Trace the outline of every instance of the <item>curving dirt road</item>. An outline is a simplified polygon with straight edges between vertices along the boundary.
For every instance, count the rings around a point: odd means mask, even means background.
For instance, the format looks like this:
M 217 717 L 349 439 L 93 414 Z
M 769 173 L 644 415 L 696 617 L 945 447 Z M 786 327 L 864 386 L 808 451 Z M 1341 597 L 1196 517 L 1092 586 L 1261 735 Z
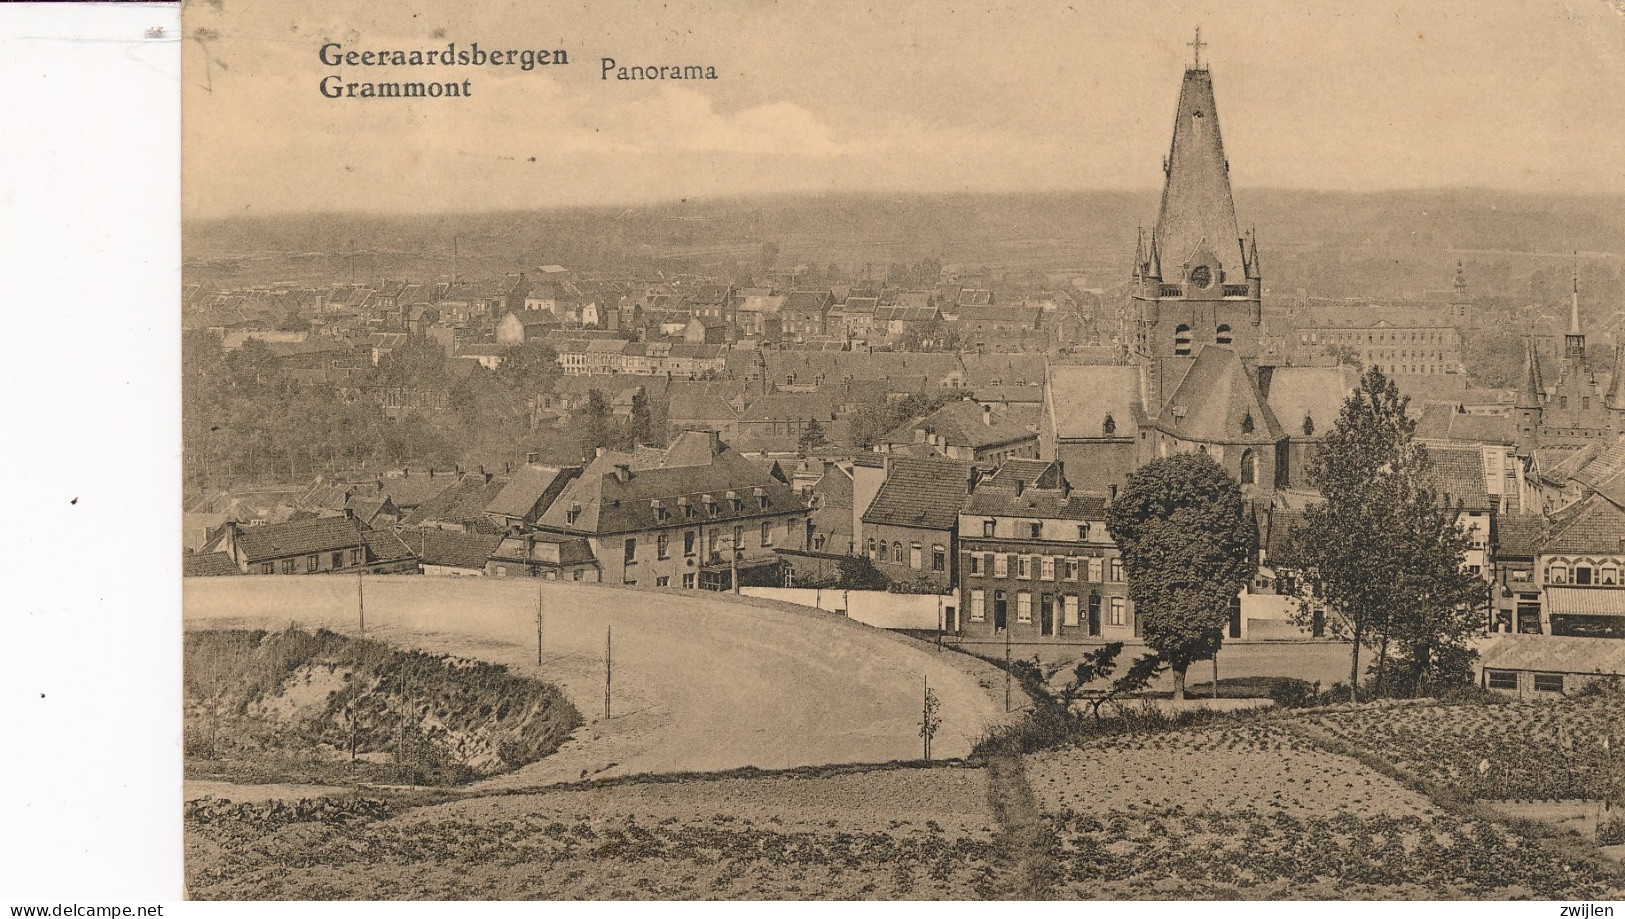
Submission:
M 527 768 L 481 783 L 480 788 L 539 786 L 589 777 L 658 772 L 711 771 L 746 766 L 772 768 L 918 758 L 922 681 L 927 679 L 941 702 L 942 726 L 932 745 L 938 758 L 962 757 L 988 728 L 1003 720 L 1002 673 L 959 654 L 935 652 L 917 642 L 824 612 L 724 594 L 636 589 L 552 582 L 377 576 L 363 583 L 366 635 L 400 645 L 489 660 L 560 683 L 588 721 L 557 754 Z M 357 578 L 260 576 L 187 580 L 183 593 L 186 628 L 237 626 L 276 628 L 292 623 L 355 634 L 359 628 Z M 606 629 L 614 630 L 610 719 L 603 719 Z M 538 590 L 542 599 L 544 664 L 536 665 L 536 615 Z

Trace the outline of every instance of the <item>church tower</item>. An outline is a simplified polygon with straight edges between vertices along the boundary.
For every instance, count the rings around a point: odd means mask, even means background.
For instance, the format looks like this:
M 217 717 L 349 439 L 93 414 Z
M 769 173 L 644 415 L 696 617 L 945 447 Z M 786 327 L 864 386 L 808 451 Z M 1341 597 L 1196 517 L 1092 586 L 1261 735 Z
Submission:
M 1579 310 L 1578 281 L 1577 265 L 1572 278 L 1570 318 L 1568 331 L 1565 337 L 1564 358 L 1577 369 L 1585 368 L 1586 360 L 1586 337 L 1582 331 Z
M 1160 365 L 1172 359 L 1194 357 L 1207 343 L 1225 346 L 1244 358 L 1256 358 L 1261 351 L 1261 285 L 1255 237 L 1238 235 L 1227 160 L 1224 153 L 1210 72 L 1200 58 L 1204 45 L 1197 30 L 1193 65 L 1184 72 L 1169 154 L 1164 163 L 1164 186 L 1156 225 L 1147 241 L 1142 234 L 1133 274 L 1133 310 L 1136 320 L 1134 351 L 1137 359 L 1153 365 L 1151 377 L 1161 377 Z

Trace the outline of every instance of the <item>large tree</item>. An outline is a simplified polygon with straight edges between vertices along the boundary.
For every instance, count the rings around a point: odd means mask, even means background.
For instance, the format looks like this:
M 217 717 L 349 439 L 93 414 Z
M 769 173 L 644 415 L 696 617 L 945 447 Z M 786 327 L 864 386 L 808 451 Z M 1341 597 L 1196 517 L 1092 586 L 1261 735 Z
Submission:
M 1154 460 L 1130 474 L 1118 496 L 1107 509 L 1107 528 L 1119 548 L 1128 577 L 1130 597 L 1147 643 L 1173 671 L 1175 699 L 1184 699 L 1185 675 L 1191 663 L 1211 657 L 1220 646 L 1233 601 L 1257 571 L 1256 532 L 1244 512 L 1239 483 L 1203 453 L 1185 453 Z
M 1290 530 L 1281 565 L 1297 570 L 1299 594 L 1334 614 L 1327 621 L 1333 633 L 1350 639 L 1350 698 L 1358 698 L 1361 650 L 1369 647 L 1377 652 L 1379 678 L 1385 671 L 1391 642 L 1397 640 L 1409 665 L 1413 688 L 1429 682 L 1443 653 L 1461 649 L 1471 620 L 1472 599 L 1483 591 L 1461 564 L 1468 537 L 1457 524 L 1459 510 L 1433 487 L 1431 462 L 1424 446 L 1414 440 L 1415 421 L 1407 415 L 1408 401 L 1379 369 L 1370 367 L 1346 402 L 1310 465 L 1308 476 L 1323 498 L 1305 509 L 1302 520 Z M 1307 608 L 1300 614 L 1306 621 L 1313 613 Z

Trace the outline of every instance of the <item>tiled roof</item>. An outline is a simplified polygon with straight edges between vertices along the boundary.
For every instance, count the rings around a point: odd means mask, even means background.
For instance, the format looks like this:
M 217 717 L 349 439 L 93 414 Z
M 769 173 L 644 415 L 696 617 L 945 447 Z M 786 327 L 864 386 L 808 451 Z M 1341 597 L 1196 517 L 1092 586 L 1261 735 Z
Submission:
M 604 534 L 630 532 L 679 525 L 685 522 L 714 523 L 802 509 L 803 505 L 792 489 L 720 441 L 714 450 L 709 432 L 685 432 L 667 449 L 662 465 L 652 465 L 658 459 L 646 456 L 634 464 L 633 457 L 609 452 L 595 459 L 577 480 L 573 481 L 537 521 L 538 526 L 557 531 Z M 729 497 L 731 491 L 741 501 L 737 511 Z M 694 508 L 695 516 L 688 517 L 684 505 Z M 717 509 L 716 517 L 709 514 L 709 505 Z
M 363 530 L 361 534 L 368 550 L 369 563 L 397 561 L 413 558 L 415 554 L 411 549 L 393 530 L 379 529 L 375 530 Z
M 1037 437 L 1035 433 L 1024 426 L 1013 422 L 1005 412 L 988 409 L 973 401 L 961 400 L 948 403 L 928 415 L 907 422 L 886 435 L 883 442 L 908 444 L 916 442 L 914 431 L 923 429 L 930 435 L 941 436 L 946 446 L 977 448 L 1014 442 Z
M 358 521 L 348 517 L 337 516 L 292 520 L 286 522 L 241 527 L 236 538 L 236 545 L 250 564 L 267 560 L 359 547 L 364 544 L 363 533 Z
M 1025 489 L 1019 497 L 1011 490 L 992 490 L 988 491 L 978 488 L 970 497 L 963 509 L 963 513 L 975 515 L 1027 516 L 1048 519 L 1075 520 L 1102 520 L 1105 513 L 1105 496 L 1076 493 L 1066 494 L 1057 489 Z
M 957 314 L 957 322 L 978 322 L 1011 325 L 1026 329 L 1036 328 L 1042 310 L 1036 307 L 1013 307 L 978 305 L 962 305 Z
M 1554 521 L 1550 533 L 1541 543 L 1541 552 L 1548 554 L 1569 554 L 1618 553 L 1625 552 L 1625 509 L 1598 495 L 1591 495 L 1571 507 L 1565 508 Z
M 1625 642 L 1617 639 L 1541 635 L 1499 634 L 1480 651 L 1480 661 L 1483 668 L 1549 672 L 1625 674 Z
M 537 510 L 537 505 L 557 496 L 572 479 L 581 472 L 579 467 L 557 467 L 527 464 L 511 473 L 507 484 L 496 496 L 486 508 L 486 513 L 497 516 L 525 518 Z
M 458 482 L 458 476 L 446 474 L 432 475 L 421 473 L 398 476 L 385 476 L 378 485 L 379 490 L 390 498 L 393 504 L 402 511 L 407 511 L 440 494 Z
M 427 565 L 473 569 L 483 569 L 487 559 L 496 549 L 502 538 L 498 535 L 456 533 L 435 528 L 420 528 L 400 531 L 400 536 L 417 555 L 422 564 Z
M 799 311 L 821 313 L 828 310 L 832 304 L 833 298 L 830 292 L 826 290 L 793 290 L 786 298 L 780 308 L 781 312 Z
M 1532 557 L 1536 555 L 1545 531 L 1545 521 L 1537 515 L 1529 514 L 1500 516 L 1496 523 L 1497 529 L 1498 557 Z
M 486 476 L 477 474 L 464 474 L 457 483 L 440 494 L 422 503 L 403 519 L 403 524 L 416 525 L 431 521 L 438 521 L 450 523 L 466 523 L 482 519 L 486 509 L 508 483 L 507 476 L 493 476 L 488 482 Z
M 1416 428 L 1416 438 L 1424 440 L 1500 445 L 1513 445 L 1516 441 L 1516 422 L 1508 415 L 1475 415 L 1457 411 L 1454 403 L 1429 403 L 1424 406 Z
M 217 552 L 194 552 L 183 554 L 183 577 L 226 576 L 241 575 L 240 570 L 225 553 Z
M 897 458 L 891 461 L 886 479 L 862 518 L 864 522 L 947 530 L 955 527 L 960 509 L 969 493 L 970 462 L 942 459 Z
M 493 560 L 521 562 L 529 560 L 538 562 L 542 559 L 527 559 L 527 551 L 532 542 L 539 544 L 545 543 L 557 546 L 560 566 L 591 563 L 595 561 L 590 545 L 584 537 L 542 532 L 537 532 L 519 536 L 503 537 L 490 556 Z
M 1487 511 L 1491 503 L 1486 487 L 1483 458 L 1480 448 L 1436 445 L 1427 448 L 1431 464 L 1429 479 L 1433 487 L 1452 502 L 1461 501 L 1466 511 Z

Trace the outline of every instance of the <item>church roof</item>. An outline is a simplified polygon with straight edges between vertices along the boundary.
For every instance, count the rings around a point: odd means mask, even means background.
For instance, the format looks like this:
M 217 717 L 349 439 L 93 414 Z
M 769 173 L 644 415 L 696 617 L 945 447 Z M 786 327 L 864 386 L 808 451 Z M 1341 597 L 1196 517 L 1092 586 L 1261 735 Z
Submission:
M 1532 337 L 1527 344 L 1523 377 L 1515 403 L 1515 409 L 1536 409 L 1541 407 L 1544 390 L 1539 361 Z
M 1285 431 L 1294 438 L 1323 436 L 1338 419 L 1343 404 L 1359 383 L 1359 370 L 1345 366 L 1318 367 L 1274 367 L 1266 394 L 1270 409 Z M 1312 421 L 1312 432 L 1305 432 L 1305 417 Z
M 1044 411 L 1047 416 L 1045 421 L 1058 439 L 1096 439 L 1104 437 L 1133 440 L 1137 435 L 1137 426 L 1141 419 L 1141 403 L 1140 368 L 1122 365 L 1075 365 L 1067 364 L 1048 367 Z M 1110 435 L 1104 432 L 1104 421 L 1109 415 L 1113 421 L 1114 430 Z
M 1162 198 L 1153 242 L 1161 259 L 1164 276 L 1173 277 L 1204 243 L 1226 268 L 1240 269 L 1243 263 L 1226 158 L 1223 150 L 1210 73 L 1205 69 L 1187 69 L 1181 88 Z
M 1281 426 L 1260 393 L 1253 376 L 1234 351 L 1214 345 L 1204 347 L 1163 407 L 1157 419 L 1159 428 L 1182 439 L 1213 443 L 1275 443 L 1284 436 Z

